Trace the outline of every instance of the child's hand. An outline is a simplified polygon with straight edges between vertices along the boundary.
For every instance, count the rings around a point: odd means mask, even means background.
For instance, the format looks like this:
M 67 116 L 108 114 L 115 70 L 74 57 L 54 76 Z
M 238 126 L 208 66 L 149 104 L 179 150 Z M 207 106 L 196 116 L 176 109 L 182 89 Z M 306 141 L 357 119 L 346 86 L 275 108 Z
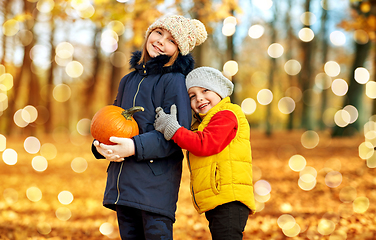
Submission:
M 178 122 L 177 119 L 177 109 L 175 104 L 173 104 L 170 109 L 171 114 L 166 114 L 161 107 L 156 108 L 156 113 L 154 125 L 155 129 L 160 132 L 163 133 L 166 140 L 170 140 L 178 129 L 181 127 Z
M 133 140 L 129 138 L 110 137 L 110 141 L 114 143 L 116 143 L 116 145 L 108 145 L 101 143 L 100 143 L 96 140 L 94 141 L 94 145 L 97 149 L 98 152 L 102 155 L 108 160 L 110 161 L 119 162 L 123 161 L 125 157 L 127 157 L 131 156 L 135 154 L 135 148 Z

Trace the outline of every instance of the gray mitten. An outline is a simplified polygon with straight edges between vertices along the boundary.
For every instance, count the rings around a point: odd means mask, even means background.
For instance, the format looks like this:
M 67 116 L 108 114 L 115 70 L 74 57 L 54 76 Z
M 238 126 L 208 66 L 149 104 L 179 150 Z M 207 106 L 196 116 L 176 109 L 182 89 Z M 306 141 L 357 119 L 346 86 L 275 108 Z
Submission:
M 166 114 L 161 107 L 156 108 L 156 113 L 154 125 L 155 129 L 163 134 L 166 140 L 170 140 L 178 129 L 181 127 L 178 122 L 177 119 L 177 109 L 175 104 L 173 104 L 170 109 L 171 114 Z

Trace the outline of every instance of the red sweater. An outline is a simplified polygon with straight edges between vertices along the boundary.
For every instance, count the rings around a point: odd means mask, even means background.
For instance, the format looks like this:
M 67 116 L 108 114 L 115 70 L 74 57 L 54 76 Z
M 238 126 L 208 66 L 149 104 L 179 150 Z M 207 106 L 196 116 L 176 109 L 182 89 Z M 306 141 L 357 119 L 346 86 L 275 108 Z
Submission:
M 237 119 L 233 112 L 228 110 L 224 110 L 215 114 L 211 119 L 208 125 L 201 131 L 194 132 L 186 129 L 182 127 L 178 129 L 172 138 L 173 141 L 183 149 L 185 149 L 197 156 L 208 156 L 216 154 L 222 151 L 234 138 L 236 134 L 238 128 L 238 124 Z

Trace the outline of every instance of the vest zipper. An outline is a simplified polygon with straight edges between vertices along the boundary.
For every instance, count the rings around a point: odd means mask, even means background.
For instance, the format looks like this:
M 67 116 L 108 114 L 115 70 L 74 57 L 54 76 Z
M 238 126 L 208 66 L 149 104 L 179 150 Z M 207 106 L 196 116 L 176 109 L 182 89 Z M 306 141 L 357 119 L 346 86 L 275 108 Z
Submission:
M 192 183 L 191 189 L 193 201 L 195 205 L 197 208 L 198 209 L 200 209 L 196 201 L 195 197 L 194 188 L 193 190 L 193 185 Z M 187 161 L 190 173 L 192 175 L 191 165 L 190 162 L 189 157 L 189 153 L 187 150 Z
M 121 164 L 117 179 L 117 191 L 118 193 L 117 198 L 115 202 L 115 204 L 117 204 L 119 200 L 120 196 L 120 190 L 119 185 L 121 172 L 123 167 L 123 163 L 125 162 L 121 162 Z M 137 90 L 134 97 L 133 102 L 133 107 L 135 107 L 135 101 L 139 91 L 141 83 L 142 83 L 145 78 L 146 77 L 143 77 L 138 85 Z

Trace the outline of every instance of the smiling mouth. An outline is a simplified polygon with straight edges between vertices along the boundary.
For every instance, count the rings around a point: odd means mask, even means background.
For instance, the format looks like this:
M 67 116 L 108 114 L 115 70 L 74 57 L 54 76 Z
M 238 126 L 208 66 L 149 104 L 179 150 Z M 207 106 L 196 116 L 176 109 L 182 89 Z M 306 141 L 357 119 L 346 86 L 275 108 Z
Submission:
M 206 103 L 201 105 L 197 108 L 200 109 L 201 109 L 209 105 L 210 104 Z
M 157 52 L 161 54 L 163 54 L 163 51 L 158 47 L 154 45 L 152 45 Z

